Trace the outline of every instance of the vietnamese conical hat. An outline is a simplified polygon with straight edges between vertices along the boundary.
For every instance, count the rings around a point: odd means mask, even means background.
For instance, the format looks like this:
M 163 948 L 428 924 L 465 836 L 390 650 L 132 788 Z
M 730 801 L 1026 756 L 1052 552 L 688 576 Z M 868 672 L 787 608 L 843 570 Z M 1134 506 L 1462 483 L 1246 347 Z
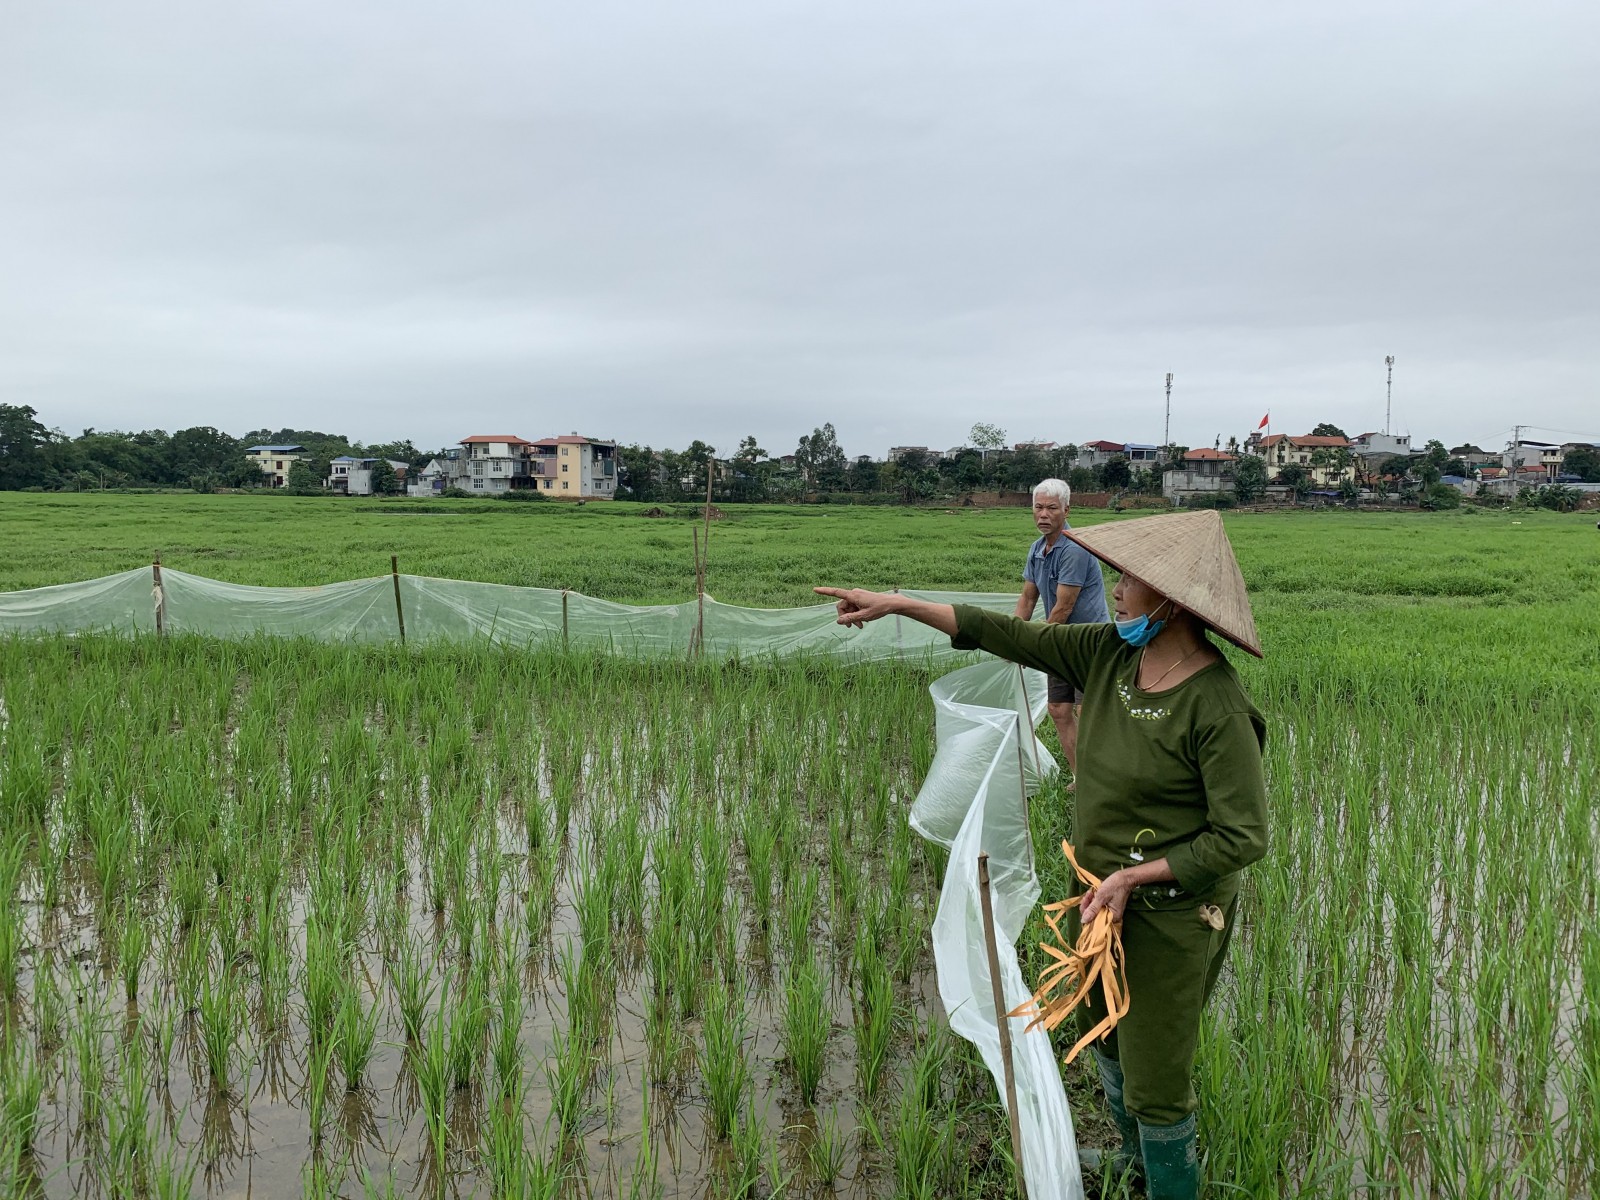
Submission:
M 1135 577 L 1191 613 L 1228 640 L 1258 657 L 1263 657 L 1244 581 L 1217 511 L 1209 510 L 1185 513 L 1167 514 L 1065 531 L 1067 536 L 1117 570 Z

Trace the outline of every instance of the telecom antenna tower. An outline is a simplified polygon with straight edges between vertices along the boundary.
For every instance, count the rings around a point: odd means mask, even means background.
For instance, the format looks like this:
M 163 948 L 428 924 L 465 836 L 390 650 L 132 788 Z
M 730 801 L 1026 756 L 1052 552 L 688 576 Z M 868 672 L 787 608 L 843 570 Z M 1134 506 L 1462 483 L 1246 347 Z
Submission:
M 1391 435 L 1392 391 L 1392 378 L 1395 359 L 1394 355 L 1387 355 L 1385 359 L 1387 371 L 1386 396 L 1386 406 L 1385 435 Z
M 1166 375 L 1166 411 L 1163 448 L 1164 451 L 1171 446 L 1170 431 L 1171 399 L 1173 380 L 1173 373 L 1169 372 Z

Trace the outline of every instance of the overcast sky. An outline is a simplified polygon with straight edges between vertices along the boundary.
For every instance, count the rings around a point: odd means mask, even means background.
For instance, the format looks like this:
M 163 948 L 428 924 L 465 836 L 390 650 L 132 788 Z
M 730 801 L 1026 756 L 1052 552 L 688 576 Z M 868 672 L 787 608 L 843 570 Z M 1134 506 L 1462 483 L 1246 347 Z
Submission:
M 1331 420 L 1351 433 L 1384 428 L 1384 355 L 1396 355 L 1393 426 L 1416 437 L 1502 445 L 1515 421 L 1553 439 L 1600 436 L 1600 263 L 1600 6 L 1583 3 L 1186 3 L 835 2 L 503 3 L 12 0 L 0 7 L 0 402 L 31 404 L 55 428 L 312 427 L 371 442 L 409 436 L 426 449 L 475 433 L 569 433 L 679 447 L 698 436 L 729 452 L 749 432 L 775 455 L 827 420 L 849 453 L 882 455 L 890 444 L 958 445 L 980 418 L 1020 439 L 1161 441 L 1165 372 L 1174 372 L 1172 439 L 1192 446 L 1247 433 L 1268 410 L 1279 433 Z

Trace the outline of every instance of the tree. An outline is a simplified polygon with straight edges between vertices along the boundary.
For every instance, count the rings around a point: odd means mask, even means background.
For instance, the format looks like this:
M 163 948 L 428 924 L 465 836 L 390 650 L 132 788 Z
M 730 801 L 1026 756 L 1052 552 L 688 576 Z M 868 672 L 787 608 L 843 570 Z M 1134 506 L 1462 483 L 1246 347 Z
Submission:
M 419 451 L 409 438 L 385 443 L 365 446 L 358 457 L 373 457 L 405 462 L 412 467 L 423 467 L 433 456 Z
M 1323 470 L 1335 479 L 1341 479 L 1355 460 L 1352 453 L 1347 447 L 1317 447 L 1310 456 L 1311 465 Z
M 1003 448 L 1006 444 L 1007 434 L 1005 430 L 994 424 L 985 422 L 977 422 L 971 428 L 968 435 L 970 444 L 985 453 Z
M 26 405 L 0 404 L 0 489 L 14 489 L 43 485 L 46 480 L 46 464 L 42 450 L 51 440 L 50 430 L 35 420 L 36 410 Z
M 860 493 L 873 493 L 883 490 L 882 473 L 883 465 L 866 458 L 851 463 L 847 471 L 847 482 L 850 491 Z
M 1311 436 L 1339 437 L 1348 440 L 1348 435 L 1339 427 L 1331 423 L 1325 422 L 1317 424 L 1312 431 Z
M 678 474 L 682 481 L 682 486 L 689 496 L 703 498 L 708 466 L 714 461 L 715 448 L 699 439 L 694 439 L 679 457 Z
M 629 498 L 640 501 L 653 501 L 661 497 L 661 465 L 655 451 L 648 446 L 632 444 L 617 447 L 619 489 L 625 489 Z
M 1438 510 L 1459 508 L 1461 504 L 1461 493 L 1451 485 L 1435 482 L 1425 488 L 1419 503 L 1423 509 Z
M 1577 475 L 1582 482 L 1600 482 L 1600 449 L 1593 446 L 1576 446 L 1564 455 L 1563 473 Z
M 739 448 L 730 461 L 734 472 L 734 498 L 748 502 L 763 500 L 766 495 L 766 478 L 770 471 L 770 463 L 767 452 L 759 446 L 753 434 L 742 439 Z
M 200 426 L 179 430 L 166 442 L 164 455 L 169 479 L 173 481 L 186 480 L 197 474 L 221 473 L 243 452 L 243 445 L 239 440 L 211 426 Z
M 1109 490 L 1125 489 L 1131 486 L 1131 472 L 1128 459 L 1120 454 L 1112 458 L 1100 468 L 1102 486 Z
M 379 457 L 372 464 L 369 475 L 371 491 L 373 495 L 396 495 L 402 490 L 399 477 L 387 459 Z
M 1278 483 L 1289 488 L 1292 495 L 1296 501 L 1303 499 L 1310 489 L 1311 476 L 1306 467 L 1296 463 L 1290 463 L 1280 470 L 1277 477 Z
M 326 471 L 319 474 L 314 459 L 302 457 L 291 462 L 287 474 L 286 487 L 292 491 L 305 493 L 320 489 L 326 476 Z
M 795 454 L 796 465 L 806 482 L 808 490 L 842 486 L 847 460 L 839 445 L 835 430 L 831 423 L 826 423 L 800 438 Z

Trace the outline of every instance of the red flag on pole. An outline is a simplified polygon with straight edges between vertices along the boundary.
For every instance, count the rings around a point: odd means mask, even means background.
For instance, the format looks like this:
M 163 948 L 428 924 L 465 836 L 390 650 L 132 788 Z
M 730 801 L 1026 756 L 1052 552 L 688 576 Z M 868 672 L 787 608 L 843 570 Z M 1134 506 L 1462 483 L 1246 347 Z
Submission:
M 1269 424 L 1270 412 L 1263 416 L 1257 428 L 1258 430 L 1266 428 Z

